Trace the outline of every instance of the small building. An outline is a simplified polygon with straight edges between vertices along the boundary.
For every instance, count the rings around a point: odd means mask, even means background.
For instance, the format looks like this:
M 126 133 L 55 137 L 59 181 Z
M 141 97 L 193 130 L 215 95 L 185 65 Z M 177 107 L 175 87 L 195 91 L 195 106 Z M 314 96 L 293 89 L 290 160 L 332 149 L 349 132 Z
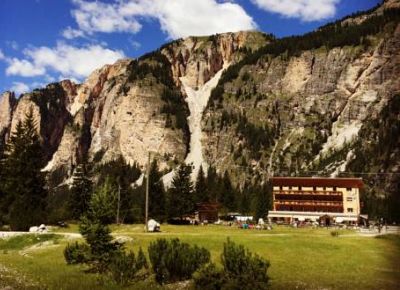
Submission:
M 200 222 L 201 222 L 208 221 L 206 222 L 212 223 L 218 221 L 218 211 L 220 207 L 221 206 L 217 203 L 209 202 L 201 202 L 203 203 L 198 203 L 196 206 L 196 218 L 194 218 Z
M 268 218 L 271 221 L 275 221 L 282 220 L 289 223 L 295 221 L 319 221 L 326 225 L 333 223 L 349 222 L 354 223 L 358 222 L 360 213 L 360 206 L 359 191 L 363 186 L 363 182 L 361 178 L 325 178 L 303 177 L 271 177 L 273 189 L 273 210 L 269 211 Z

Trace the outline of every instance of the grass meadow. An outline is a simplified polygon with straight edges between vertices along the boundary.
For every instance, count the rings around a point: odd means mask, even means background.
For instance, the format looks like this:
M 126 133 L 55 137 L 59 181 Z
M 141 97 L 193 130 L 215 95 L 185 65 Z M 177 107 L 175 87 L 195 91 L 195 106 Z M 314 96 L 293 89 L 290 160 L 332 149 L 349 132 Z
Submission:
M 400 289 L 400 236 L 390 235 L 375 237 L 364 237 L 351 230 L 341 230 L 338 237 L 332 237 L 330 229 L 292 228 L 282 226 L 276 227 L 271 231 L 246 230 L 237 228 L 213 225 L 205 226 L 182 226 L 162 225 L 160 233 L 143 233 L 143 225 L 112 226 L 113 235 L 126 240 L 125 247 L 136 251 L 141 247 L 146 251 L 150 242 L 160 237 L 169 238 L 177 237 L 183 241 L 205 247 L 211 252 L 213 262 L 220 263 L 220 257 L 224 242 L 228 237 L 235 242 L 244 245 L 253 252 L 269 260 L 271 265 L 268 271 L 271 289 Z M 63 232 L 77 232 L 77 226 L 73 225 L 69 228 L 56 230 L 55 234 L 38 235 L 37 237 L 31 235 L 15 237 L 10 240 L 0 240 L 0 289 L 8 285 L 18 289 L 121 289 L 105 277 L 85 272 L 86 266 L 65 265 L 63 250 L 67 244 L 77 239 L 69 236 L 61 236 Z M 150 279 L 133 284 L 124 289 L 163 289 Z M 175 289 L 175 285 L 168 288 Z

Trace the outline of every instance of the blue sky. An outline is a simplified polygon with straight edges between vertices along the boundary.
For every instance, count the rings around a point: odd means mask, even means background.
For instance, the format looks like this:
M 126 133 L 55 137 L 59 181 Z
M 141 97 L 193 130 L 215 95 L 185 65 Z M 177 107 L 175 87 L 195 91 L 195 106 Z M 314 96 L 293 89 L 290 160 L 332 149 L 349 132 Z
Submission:
M 97 0 L 0 0 L 0 91 L 13 90 L 18 94 L 67 77 L 78 82 L 83 81 L 94 69 L 123 57 L 137 57 L 146 52 L 151 51 L 170 40 L 191 35 L 204 35 L 232 31 L 255 29 L 274 34 L 279 37 L 301 34 L 357 11 L 368 9 L 378 4 L 380 0 Z

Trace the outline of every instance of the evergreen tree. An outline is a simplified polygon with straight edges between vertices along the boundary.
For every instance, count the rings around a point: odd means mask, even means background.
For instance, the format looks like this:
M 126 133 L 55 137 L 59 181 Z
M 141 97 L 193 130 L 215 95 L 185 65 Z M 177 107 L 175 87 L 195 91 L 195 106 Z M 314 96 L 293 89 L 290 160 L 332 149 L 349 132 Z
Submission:
M 165 220 L 166 212 L 166 207 L 165 205 L 166 201 L 165 194 L 165 190 L 161 179 L 162 173 L 158 169 L 158 165 L 155 159 L 151 164 L 149 176 L 149 217 L 161 221 Z
M 209 200 L 209 198 L 207 188 L 207 183 L 206 179 L 202 166 L 200 166 L 200 167 L 196 181 L 195 188 L 195 203 L 204 202 L 210 201 Z
M 0 226 L 3 224 L 6 218 L 5 216 L 7 211 L 7 207 L 5 204 L 5 197 L 4 186 L 5 178 L 4 174 L 5 170 L 5 164 L 4 145 L 3 140 L 0 139 Z
M 265 218 L 268 212 L 270 205 L 272 189 L 271 184 L 269 183 L 265 183 L 258 191 L 257 189 L 256 194 L 253 205 L 253 210 L 255 219 L 257 222 L 259 218 Z
M 94 192 L 90 200 L 88 212 L 83 216 L 79 225 L 79 230 L 82 235 L 90 247 L 90 254 L 88 263 L 92 264 L 94 269 L 99 272 L 104 272 L 107 268 L 115 254 L 120 251 L 122 245 L 120 243 L 112 241 L 111 231 L 108 225 L 115 220 L 115 193 L 110 182 L 107 178 L 103 185 Z
M 210 166 L 208 170 L 208 172 L 206 180 L 206 194 L 204 194 L 208 197 L 209 201 L 216 202 L 220 196 L 220 192 L 219 194 L 220 188 L 220 179 L 214 167 Z
M 122 156 L 120 156 L 116 159 L 97 166 L 94 171 L 99 177 L 96 185 L 102 185 L 108 179 L 114 191 L 119 193 L 120 197 L 120 203 L 119 218 L 120 222 L 126 222 L 143 221 L 142 217 L 138 215 L 137 209 L 142 209 L 145 205 L 138 204 L 139 198 L 141 201 L 142 195 L 138 196 L 136 195 L 137 190 L 132 188 L 132 184 L 140 177 L 141 173 L 140 169 L 137 163 L 130 165 Z M 143 192 L 143 198 L 144 196 L 144 190 Z
M 249 215 L 250 211 L 251 201 L 252 188 L 247 184 L 246 183 L 240 197 L 240 202 L 238 206 L 238 207 L 240 211 L 243 215 Z
M 168 192 L 169 202 L 169 217 L 179 217 L 182 219 L 185 214 L 193 213 L 195 207 L 193 197 L 193 185 L 191 180 L 192 166 L 188 165 L 182 164 L 179 168 L 172 182 L 172 185 Z
M 233 210 L 236 208 L 235 203 L 235 191 L 233 187 L 232 186 L 231 181 L 229 175 L 227 171 L 225 171 L 222 181 L 222 187 L 223 185 L 222 192 L 221 201 L 224 207 L 228 210 Z
M 100 186 L 96 188 L 90 200 L 89 210 L 86 216 L 91 220 L 99 220 L 100 223 L 105 224 L 110 224 L 115 221 L 117 205 L 117 200 L 116 191 L 112 184 L 110 179 L 108 177 L 104 183 Z
M 87 171 L 87 167 L 85 163 L 78 165 L 75 170 L 73 176 L 73 182 L 72 186 L 70 190 L 70 197 L 68 206 L 73 218 L 77 219 L 88 210 L 92 192 L 93 187 L 92 182 L 89 178 Z
M 24 121 L 19 121 L 14 132 L 13 132 L 7 145 L 3 176 L 4 180 L 3 187 L 5 194 L 5 205 L 9 210 L 9 219 L 10 225 L 13 230 L 28 230 L 30 226 L 39 224 L 45 222 L 46 218 L 45 213 L 47 192 L 45 188 L 45 175 L 41 170 L 44 165 L 44 159 L 39 137 L 36 131 L 36 125 L 31 108 L 26 115 Z

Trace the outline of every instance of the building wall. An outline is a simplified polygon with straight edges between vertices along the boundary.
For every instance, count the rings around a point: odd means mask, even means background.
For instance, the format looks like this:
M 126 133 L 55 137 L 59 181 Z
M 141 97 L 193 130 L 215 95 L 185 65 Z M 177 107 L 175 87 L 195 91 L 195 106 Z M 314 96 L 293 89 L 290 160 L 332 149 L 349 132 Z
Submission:
M 293 186 L 290 188 L 287 186 L 283 186 L 282 191 L 288 191 L 290 190 L 295 192 L 300 190 L 303 191 L 336 191 L 342 193 L 343 201 L 343 213 L 351 213 L 356 215 L 360 215 L 360 208 L 359 189 L 357 188 L 325 187 L 301 187 L 301 189 L 297 186 Z M 281 191 L 281 189 L 279 186 L 273 186 L 273 191 Z M 274 204 L 273 209 L 276 210 L 275 201 Z
M 343 196 L 343 202 L 344 212 L 347 213 L 353 213 L 359 215 L 360 213 L 360 208 L 359 189 L 357 188 L 348 188 L 350 189 L 344 188 L 338 188 L 337 190 L 342 192 Z M 352 209 L 352 211 L 348 210 Z

